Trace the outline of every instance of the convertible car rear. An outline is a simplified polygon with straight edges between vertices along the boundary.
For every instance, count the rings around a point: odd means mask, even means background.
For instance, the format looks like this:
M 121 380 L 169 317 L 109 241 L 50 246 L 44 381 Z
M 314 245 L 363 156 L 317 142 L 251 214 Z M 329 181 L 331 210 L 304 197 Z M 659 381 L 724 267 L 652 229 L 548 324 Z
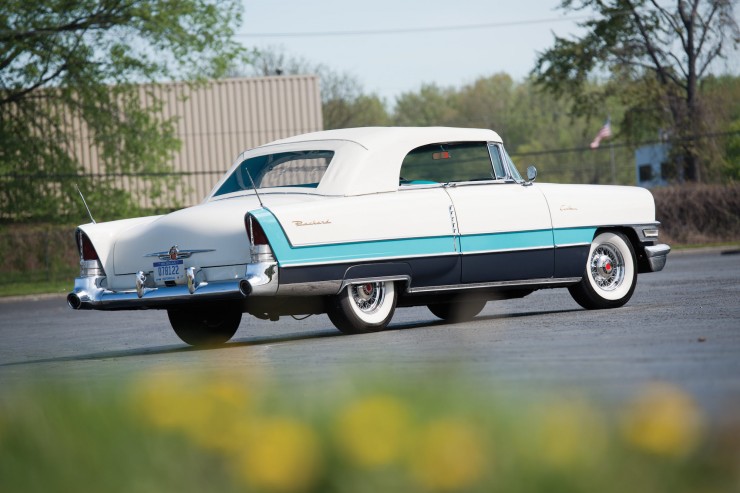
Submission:
M 428 306 L 433 314 L 450 322 L 472 318 L 491 300 L 524 296 L 540 288 L 568 287 L 575 301 L 589 310 L 623 306 L 634 293 L 638 273 L 661 271 L 671 248 L 658 242 L 659 227 L 650 191 L 634 187 L 537 184 L 533 167 L 523 180 L 503 147 L 500 137 L 491 130 L 448 128 L 360 128 L 312 133 L 273 142 L 244 152 L 201 204 L 166 215 L 80 225 L 76 234 L 82 270 L 67 301 L 73 309 L 166 309 L 173 329 L 184 342 L 195 345 L 224 343 L 234 335 L 244 313 L 276 321 L 280 316 L 326 313 L 339 331 L 354 333 L 381 330 L 388 325 L 397 306 Z

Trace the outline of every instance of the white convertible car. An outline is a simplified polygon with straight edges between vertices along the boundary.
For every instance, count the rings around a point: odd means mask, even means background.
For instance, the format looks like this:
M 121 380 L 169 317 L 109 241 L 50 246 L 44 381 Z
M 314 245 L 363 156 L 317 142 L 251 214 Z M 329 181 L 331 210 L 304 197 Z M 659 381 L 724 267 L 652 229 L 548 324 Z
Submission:
M 80 225 L 76 233 L 82 268 L 67 302 L 74 310 L 166 309 L 174 332 L 189 345 L 223 344 L 234 335 L 245 312 L 263 319 L 278 320 L 279 316 L 327 313 L 333 324 L 344 333 L 360 333 L 385 329 L 398 306 L 426 305 L 435 316 L 455 322 L 477 316 L 487 301 L 520 297 L 542 288 L 567 287 L 577 303 L 590 310 L 624 306 L 635 290 L 637 274 L 662 270 L 671 247 L 658 243 L 659 225 L 650 191 L 635 187 L 535 184 L 536 170 L 531 166 L 526 180 L 521 177 L 494 130 L 452 128 L 359 128 L 311 133 L 277 141 L 244 152 L 201 204 L 165 215 Z

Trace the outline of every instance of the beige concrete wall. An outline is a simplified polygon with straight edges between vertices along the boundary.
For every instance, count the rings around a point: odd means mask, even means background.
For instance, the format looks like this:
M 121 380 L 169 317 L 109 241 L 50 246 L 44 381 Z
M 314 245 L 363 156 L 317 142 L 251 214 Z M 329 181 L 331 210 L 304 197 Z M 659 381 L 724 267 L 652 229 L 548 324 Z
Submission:
M 113 180 L 117 187 L 132 191 L 144 207 L 166 204 L 193 205 L 201 201 L 242 151 L 277 139 L 323 129 L 318 76 L 276 76 L 274 77 L 240 78 L 218 80 L 192 89 L 185 83 L 140 86 L 140 97 L 144 105 L 150 105 L 155 97 L 163 102 L 162 118 L 174 118 L 177 122 L 176 136 L 182 141 L 181 149 L 172 160 L 173 171 L 179 176 L 179 184 L 171 190 L 165 200 L 152 201 L 147 191 L 146 181 L 137 176 L 117 175 L 112 177 L 108 175 L 95 147 L 90 145 L 91 139 L 86 125 L 78 118 L 72 118 L 68 123 L 78 136 L 71 152 L 87 172 L 102 179 Z
M 164 101 L 163 116 L 178 118 L 177 135 L 182 142 L 181 151 L 175 156 L 172 164 L 175 171 L 187 173 L 183 178 L 183 188 L 178 191 L 178 201 L 185 205 L 192 205 L 201 201 L 242 151 L 277 139 L 323 129 L 318 77 L 312 76 L 278 76 L 273 77 L 227 79 L 213 82 L 204 87 L 191 90 L 184 84 L 169 84 L 151 88 L 156 96 Z M 142 99 L 146 89 L 142 88 Z

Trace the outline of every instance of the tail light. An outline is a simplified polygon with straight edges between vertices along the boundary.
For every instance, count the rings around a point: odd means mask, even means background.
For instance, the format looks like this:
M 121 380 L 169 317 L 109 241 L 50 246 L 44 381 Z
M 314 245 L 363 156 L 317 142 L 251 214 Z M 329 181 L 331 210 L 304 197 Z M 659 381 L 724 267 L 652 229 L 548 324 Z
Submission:
M 80 256 L 80 265 L 81 269 L 80 273 L 80 277 L 87 277 L 104 276 L 105 274 L 98 255 L 92 243 L 87 235 L 83 231 L 78 229 L 76 234 L 76 238 L 78 249 Z
M 276 261 L 266 235 L 263 229 L 259 223 L 250 213 L 245 216 L 245 225 L 247 234 L 250 244 L 251 263 L 270 262 Z
M 77 232 L 77 242 L 78 248 L 80 255 L 81 260 L 98 260 L 99 262 L 99 257 L 92 243 L 87 235 L 82 231 L 78 229 Z
M 257 220 L 249 213 L 245 218 L 245 224 L 248 236 L 251 246 L 265 245 L 269 245 L 269 243 L 263 229 Z

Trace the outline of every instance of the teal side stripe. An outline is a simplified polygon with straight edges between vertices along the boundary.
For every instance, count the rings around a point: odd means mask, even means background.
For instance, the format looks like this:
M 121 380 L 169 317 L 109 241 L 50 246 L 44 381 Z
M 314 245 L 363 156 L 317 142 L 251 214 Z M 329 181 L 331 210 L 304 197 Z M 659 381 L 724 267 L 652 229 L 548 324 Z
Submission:
M 552 248 L 553 242 L 552 230 L 547 230 L 542 230 L 485 234 L 467 235 L 461 237 L 462 250 L 464 253 L 487 252 L 502 250 L 512 250 L 538 248 Z
M 259 221 L 270 241 L 273 251 L 280 266 L 288 266 L 298 264 L 361 259 L 381 259 L 391 257 L 407 257 L 451 254 L 455 253 L 453 236 L 431 237 L 405 239 L 370 241 L 294 247 L 288 241 L 284 231 L 274 216 L 265 208 L 251 213 Z
M 453 254 L 460 251 L 464 253 L 489 252 L 538 248 L 552 248 L 554 239 L 556 245 L 563 245 L 579 243 L 591 243 L 596 227 L 558 229 L 554 231 L 542 230 L 472 235 L 455 238 L 451 235 L 445 236 L 370 241 L 294 247 L 290 244 L 284 231 L 274 215 L 267 209 L 259 209 L 251 213 L 260 223 L 270 241 L 273 251 L 280 266 L 356 260 L 360 259 L 375 260 L 394 257 L 411 257 Z
M 590 244 L 594 237 L 597 227 L 582 227 L 578 228 L 570 228 L 554 229 L 554 241 L 556 246 L 560 245 L 579 244 Z

